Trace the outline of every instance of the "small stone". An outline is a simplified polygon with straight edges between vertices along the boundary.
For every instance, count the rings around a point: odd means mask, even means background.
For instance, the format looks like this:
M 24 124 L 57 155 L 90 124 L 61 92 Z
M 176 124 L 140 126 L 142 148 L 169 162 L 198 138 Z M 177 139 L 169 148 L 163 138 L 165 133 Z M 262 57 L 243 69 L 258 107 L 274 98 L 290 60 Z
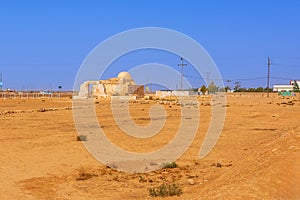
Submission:
M 148 179 L 149 184 L 150 183 L 151 183 L 155 182 L 151 179 Z
M 196 182 L 192 179 L 188 179 L 188 183 L 191 185 L 194 185 L 195 183 Z

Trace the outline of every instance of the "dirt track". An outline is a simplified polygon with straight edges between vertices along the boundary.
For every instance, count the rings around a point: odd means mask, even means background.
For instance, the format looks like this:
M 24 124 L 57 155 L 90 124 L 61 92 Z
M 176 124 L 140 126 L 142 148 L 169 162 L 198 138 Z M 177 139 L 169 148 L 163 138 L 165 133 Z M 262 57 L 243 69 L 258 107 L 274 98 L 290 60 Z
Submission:
M 198 153 L 209 124 L 211 107 L 200 105 L 200 125 L 195 140 L 186 153 L 177 161 L 178 167 L 171 169 L 164 169 L 144 174 L 130 174 L 113 170 L 101 164 L 90 155 L 81 143 L 76 140 L 77 135 L 73 120 L 71 100 L 67 98 L 57 99 L 0 99 L 0 148 L 0 199 L 160 199 L 149 196 L 148 188 L 158 186 L 163 183 L 175 183 L 181 187 L 183 192 L 180 197 L 168 197 L 163 199 L 300 199 L 300 123 L 299 119 L 300 107 L 300 101 L 295 100 L 293 105 L 286 104 L 292 99 L 284 99 L 274 96 L 267 98 L 260 94 L 254 95 L 231 95 L 227 97 L 228 105 L 225 125 L 221 137 L 212 152 L 203 160 L 198 159 Z M 164 105 L 168 115 L 167 122 L 161 133 L 147 140 L 137 139 L 124 135 L 115 124 L 111 114 L 108 102 L 104 101 L 96 105 L 99 121 L 105 132 L 112 142 L 129 151 L 142 152 L 150 151 L 163 146 L 173 137 L 179 122 L 180 106 L 172 105 Z M 156 102 L 150 100 L 148 104 L 135 104 L 131 108 L 131 113 L 137 124 L 144 125 L 148 124 L 148 108 Z M 80 174 L 90 174 L 89 180 L 80 180 Z

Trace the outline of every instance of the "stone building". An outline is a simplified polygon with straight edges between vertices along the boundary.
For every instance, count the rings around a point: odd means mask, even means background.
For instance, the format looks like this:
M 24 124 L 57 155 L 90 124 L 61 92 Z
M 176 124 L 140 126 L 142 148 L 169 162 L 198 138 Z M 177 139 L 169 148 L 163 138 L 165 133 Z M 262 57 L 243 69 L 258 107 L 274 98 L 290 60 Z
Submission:
M 127 72 L 120 72 L 117 77 L 108 79 L 107 80 L 91 81 L 87 81 L 82 84 L 81 83 L 79 94 L 78 96 L 81 98 L 97 97 L 118 96 L 132 96 L 143 97 L 144 95 L 144 86 L 142 85 L 136 85 L 136 84 L 129 73 Z

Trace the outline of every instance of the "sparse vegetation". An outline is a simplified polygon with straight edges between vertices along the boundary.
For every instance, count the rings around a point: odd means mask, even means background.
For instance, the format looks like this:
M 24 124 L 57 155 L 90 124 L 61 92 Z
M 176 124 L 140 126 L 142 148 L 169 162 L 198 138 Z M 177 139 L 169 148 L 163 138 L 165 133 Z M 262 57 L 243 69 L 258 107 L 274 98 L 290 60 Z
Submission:
M 83 135 L 79 135 L 78 137 L 77 135 L 77 141 L 87 141 L 87 136 Z
M 268 88 L 270 89 L 261 87 L 255 88 L 245 88 L 237 87 L 237 85 L 234 89 L 234 92 L 266 92 L 270 91 L 268 92 L 273 92 L 272 88 Z
M 149 188 L 149 195 L 154 197 L 158 197 L 158 196 L 162 197 L 173 196 L 180 196 L 182 193 L 182 189 L 176 184 L 163 184 L 157 187 Z
M 203 95 L 205 94 L 208 89 L 206 89 L 208 88 L 204 85 L 203 84 L 200 90 Z
M 208 92 L 211 94 L 215 94 L 217 91 L 218 93 L 219 87 L 215 85 L 213 81 L 211 82 L 210 83 L 207 88 Z
M 148 181 L 144 178 L 146 177 L 140 176 L 139 176 L 139 182 L 141 183 L 146 182 Z
M 97 177 L 98 175 L 94 173 L 90 173 L 85 170 L 84 168 L 80 168 L 79 171 L 79 177 L 76 178 L 77 181 L 82 181 L 90 179 L 94 177 Z
M 171 162 L 169 163 L 164 163 L 162 164 L 162 168 L 166 169 L 167 168 L 176 168 L 178 166 L 175 162 Z
M 135 168 L 134 161 L 123 162 L 111 159 L 103 164 L 97 165 L 93 158 L 89 157 L 84 148 L 74 149 L 74 144 L 82 148 L 82 143 L 90 142 L 95 133 L 92 129 L 85 132 L 76 134 L 74 127 L 70 126 L 73 122 L 70 116 L 72 107 L 67 98 L 42 101 L 38 99 L 3 99 L 1 103 L 0 116 L 11 123 L 2 123 L 0 127 L 0 139 L 7 148 L 3 148 L 2 168 L 14 179 L 2 180 L 2 187 L 6 185 L 14 186 L 2 195 L 4 199 L 10 199 L 16 196 L 24 196 L 27 192 L 42 199 L 55 199 L 58 195 L 56 190 L 65 197 L 74 198 L 83 194 L 90 199 L 117 198 L 121 196 L 140 197 L 151 200 L 181 199 L 185 198 L 196 199 L 200 196 L 204 199 L 209 199 L 210 196 L 225 196 L 232 199 L 239 195 L 238 191 L 232 193 L 225 190 L 215 190 L 225 183 L 229 183 L 231 188 L 237 188 L 244 184 L 250 187 L 258 188 L 257 197 L 264 196 L 267 200 L 278 194 L 273 191 L 289 188 L 282 188 L 282 181 L 275 179 L 287 168 L 293 167 L 297 149 L 300 144 L 297 139 L 298 132 L 300 134 L 299 118 L 292 116 L 300 112 L 300 100 L 296 97 L 280 97 L 275 93 L 268 98 L 259 94 L 239 94 L 229 93 L 227 102 L 230 106 L 226 118 L 228 123 L 224 130 L 223 145 L 221 149 L 237 152 L 235 156 L 224 154 L 220 151 L 214 151 L 214 156 L 209 159 L 199 159 L 197 155 L 199 145 L 195 144 L 190 149 L 190 155 L 185 155 L 180 160 L 162 160 L 145 158 L 150 163 L 140 168 L 144 172 L 124 172 L 123 167 L 126 163 Z M 174 130 L 180 121 L 181 109 L 172 105 L 172 110 L 167 110 L 170 117 L 165 125 L 166 133 L 152 138 L 151 141 L 134 140 L 130 137 L 119 137 L 120 131 L 118 127 L 109 116 L 111 116 L 110 99 L 101 101 L 101 110 L 96 108 L 99 124 L 112 142 L 128 151 L 137 152 L 150 152 L 166 144 L 173 137 L 167 132 Z M 132 117 L 138 123 L 143 123 L 148 116 L 149 108 L 158 103 L 152 101 L 150 105 L 129 104 Z M 180 196 L 168 196 L 167 186 L 160 186 L 164 184 L 176 184 L 183 190 Z M 40 160 L 49 173 L 36 177 L 35 172 L 41 165 L 31 165 L 32 160 Z M 208 127 L 210 122 L 211 108 L 201 106 L 202 117 L 208 117 L 203 122 L 203 126 Z M 10 156 L 14 156 L 18 160 L 22 160 L 22 170 L 18 170 L 19 165 L 11 165 Z M 201 104 L 218 103 L 207 96 L 198 99 Z M 256 171 L 260 181 L 244 181 L 254 176 L 250 173 L 242 173 L 246 171 Z M 24 153 L 18 153 L 20 141 L 24 141 L 21 147 L 32 159 L 24 159 Z M 37 110 L 44 107 L 48 109 L 58 109 L 58 112 L 37 112 Z M 257 160 L 258 156 L 262 166 L 271 166 L 273 170 L 266 168 L 257 168 Z M 274 180 L 269 189 L 263 180 L 268 180 L 274 176 Z M 76 137 L 80 135 L 86 136 L 87 141 L 76 141 Z M 245 190 L 241 195 L 246 198 L 254 194 Z M 285 162 L 276 162 L 284 154 Z M 288 107 L 288 101 L 295 103 L 292 107 Z M 39 119 L 32 123 L 32 116 Z M 231 139 L 237 140 L 232 147 Z M 40 143 L 46 147 L 42 151 Z M 83 170 L 79 171 L 81 165 L 85 166 Z M 52 159 L 39 159 L 44 156 Z M 236 173 L 244 176 L 231 176 Z M 175 166 L 173 161 L 178 165 L 175 169 L 171 167 Z M 187 114 L 183 119 L 191 117 Z M 236 131 L 236 123 L 240 129 Z M 65 159 L 64 153 L 68 154 Z M 166 104 L 164 108 L 170 106 Z M 162 169 L 163 165 L 167 169 Z M 14 181 L 18 182 L 17 186 Z M 169 192 L 173 194 L 177 192 Z

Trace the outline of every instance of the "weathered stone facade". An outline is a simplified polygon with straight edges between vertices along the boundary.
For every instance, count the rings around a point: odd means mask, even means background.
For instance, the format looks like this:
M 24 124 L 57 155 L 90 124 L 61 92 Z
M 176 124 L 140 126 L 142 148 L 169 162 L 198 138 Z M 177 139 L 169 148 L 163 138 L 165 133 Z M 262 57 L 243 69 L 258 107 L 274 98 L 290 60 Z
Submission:
M 144 95 L 144 87 L 142 86 L 136 85 L 136 84 L 133 79 L 132 81 L 131 75 L 127 72 L 120 72 L 116 78 L 111 78 L 106 80 L 92 81 L 87 81 L 83 83 L 80 87 L 79 95 L 77 95 L 81 98 L 97 97 L 118 96 L 125 96 L 134 95 L 139 96 L 139 97 Z

